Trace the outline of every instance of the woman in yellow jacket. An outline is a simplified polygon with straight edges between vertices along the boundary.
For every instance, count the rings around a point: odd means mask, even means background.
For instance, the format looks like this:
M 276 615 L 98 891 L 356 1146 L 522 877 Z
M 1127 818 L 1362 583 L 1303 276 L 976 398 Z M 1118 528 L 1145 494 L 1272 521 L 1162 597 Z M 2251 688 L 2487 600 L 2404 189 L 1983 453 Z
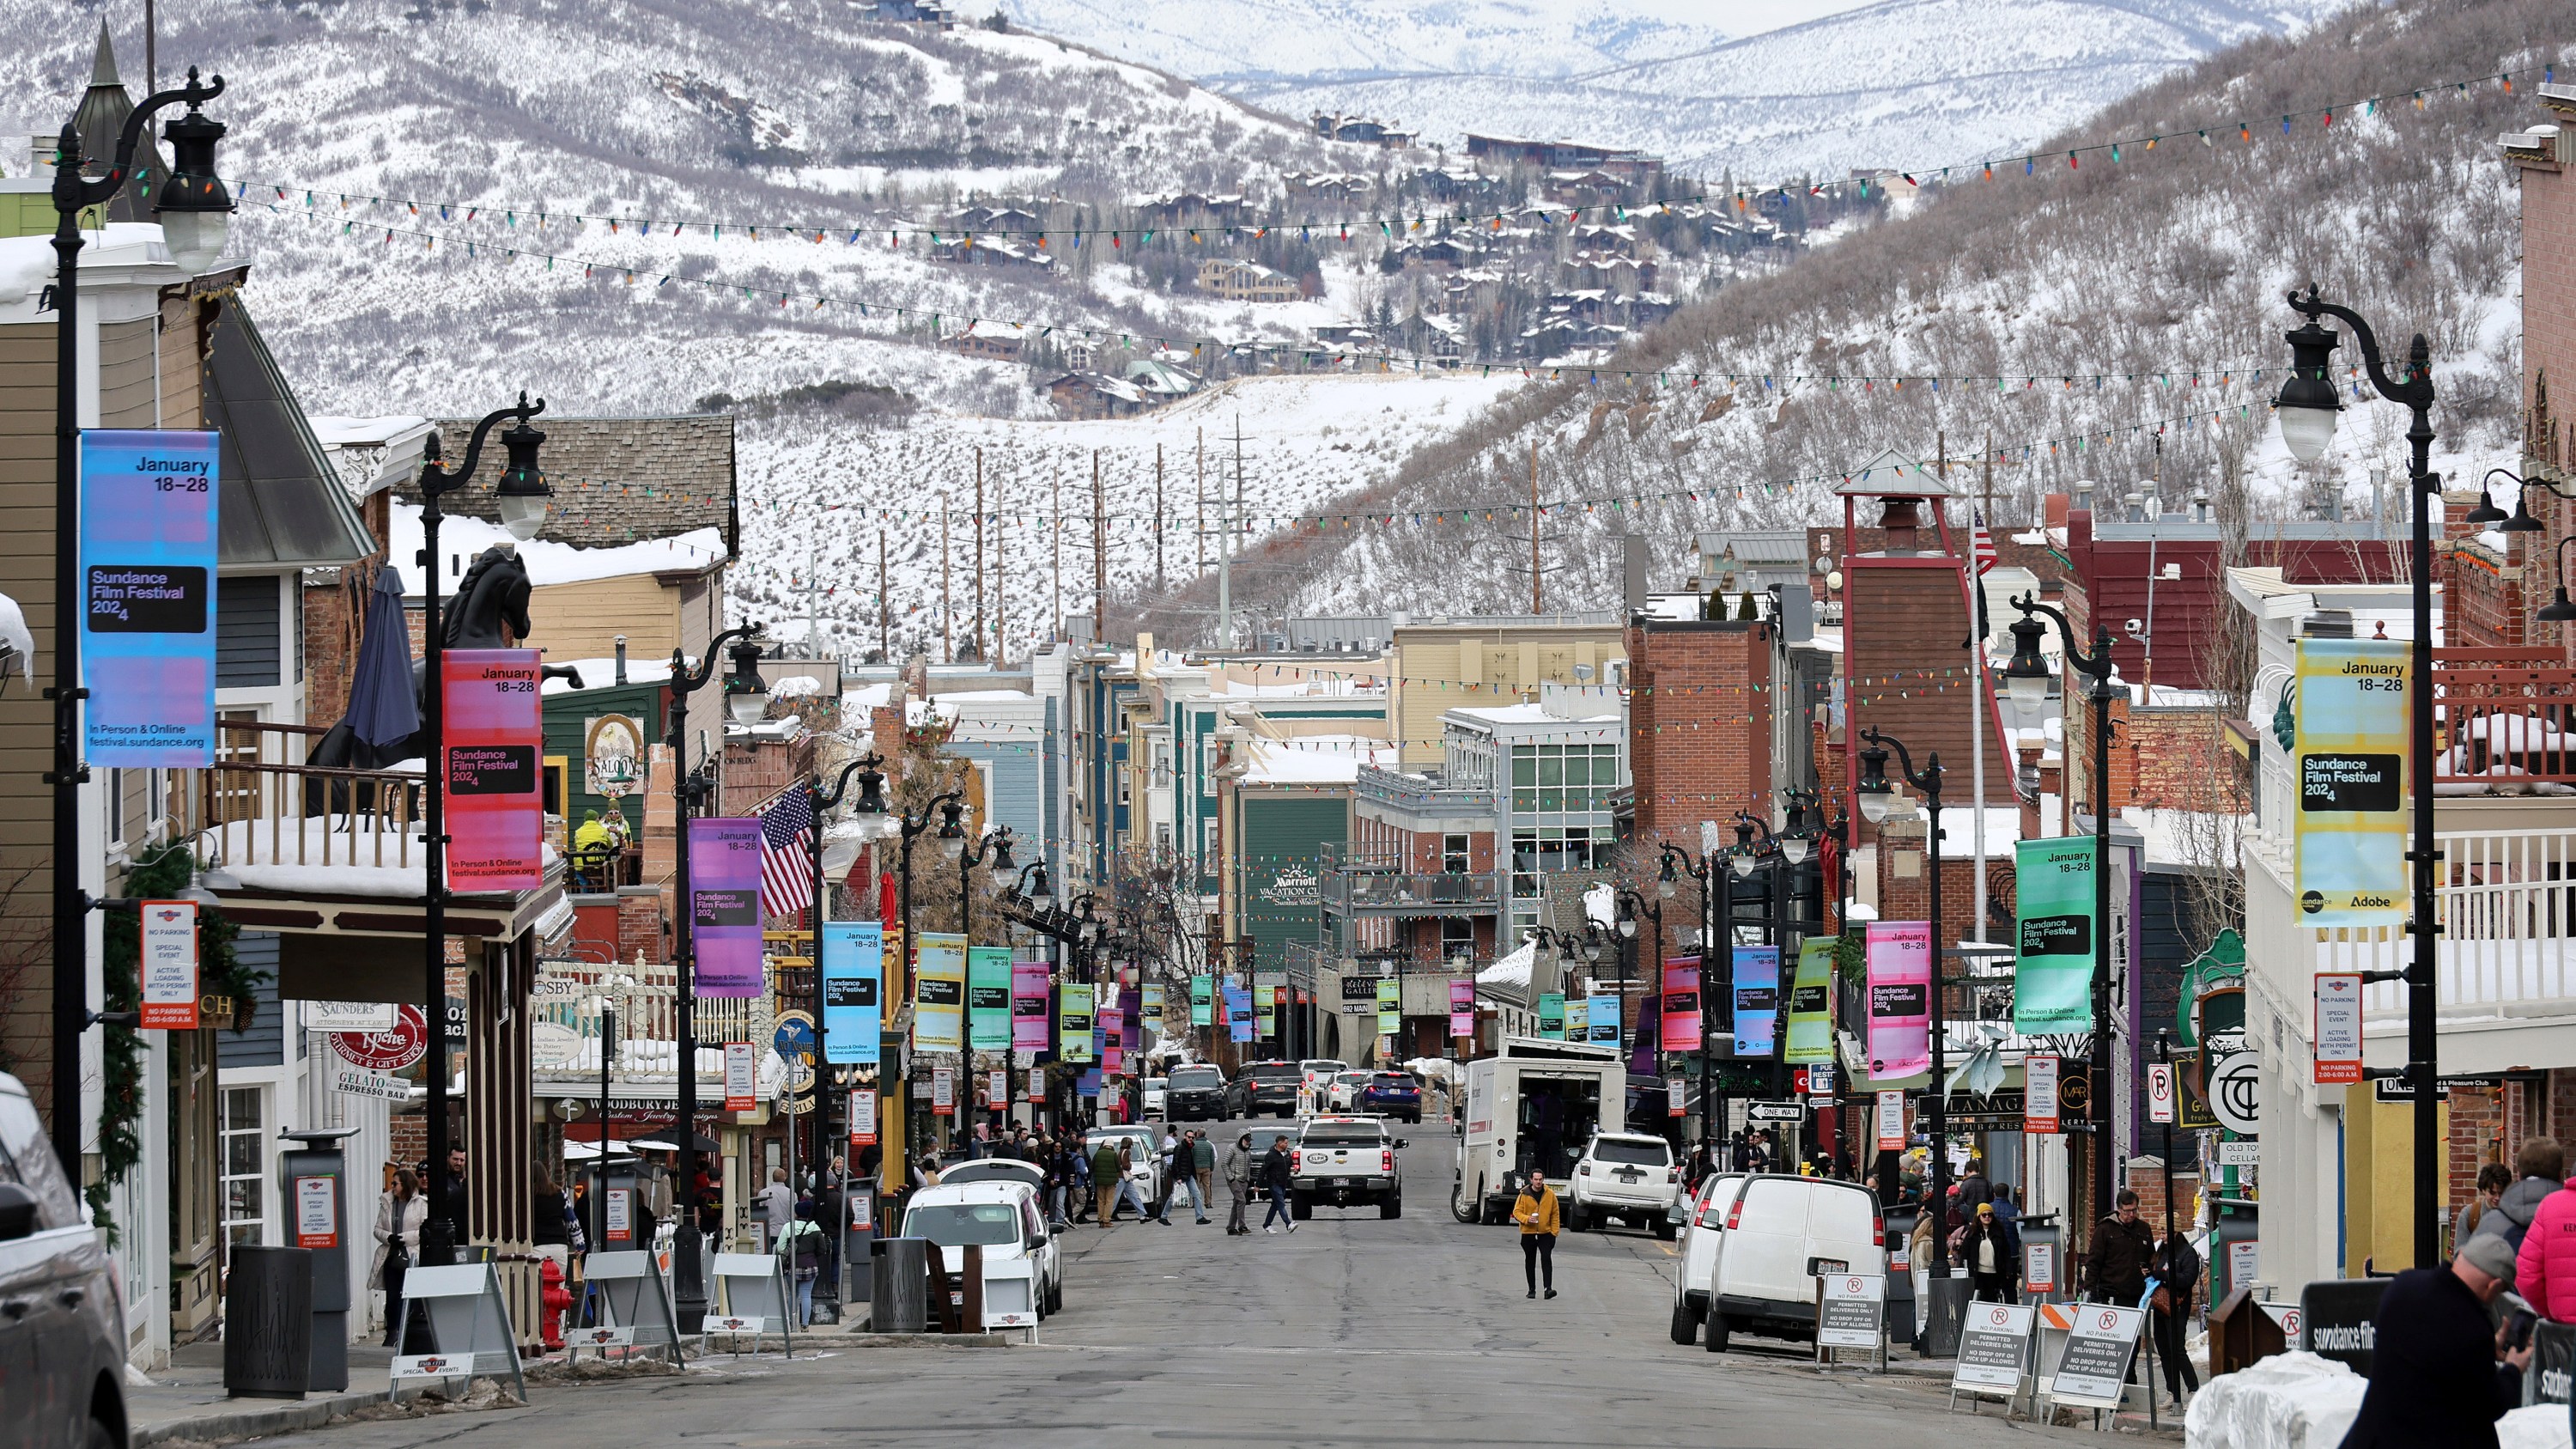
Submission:
M 1554 1299 L 1552 1251 L 1560 1228 L 1559 1202 L 1540 1172 L 1532 1171 L 1514 1206 L 1512 1218 L 1520 1227 L 1529 1298 L 1539 1296 L 1542 1271 L 1546 1282 L 1545 1297 Z

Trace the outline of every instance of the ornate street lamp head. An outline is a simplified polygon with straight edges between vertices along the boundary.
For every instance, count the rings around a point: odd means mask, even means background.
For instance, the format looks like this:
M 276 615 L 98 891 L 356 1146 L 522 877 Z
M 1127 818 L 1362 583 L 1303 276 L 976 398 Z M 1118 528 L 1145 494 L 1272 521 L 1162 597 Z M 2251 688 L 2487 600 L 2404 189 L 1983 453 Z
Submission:
M 2313 311 L 2304 326 L 2285 334 L 2293 353 L 2293 368 L 2275 402 L 2282 437 L 2291 454 L 2301 462 L 2314 462 L 2331 442 L 2342 406 L 2339 392 L 2329 378 L 2333 351 L 2339 343 L 2339 335 L 2320 326 Z M 2317 291 L 2311 286 L 2307 301 L 2314 303 Z
M 235 204 L 216 171 L 215 151 L 227 128 L 202 114 L 200 106 L 221 93 L 225 85 L 218 75 L 210 86 L 199 85 L 197 68 L 191 67 L 182 93 L 190 109 L 164 127 L 163 134 L 172 151 L 172 172 L 154 192 L 153 207 L 174 265 L 193 276 L 204 271 L 221 256 Z

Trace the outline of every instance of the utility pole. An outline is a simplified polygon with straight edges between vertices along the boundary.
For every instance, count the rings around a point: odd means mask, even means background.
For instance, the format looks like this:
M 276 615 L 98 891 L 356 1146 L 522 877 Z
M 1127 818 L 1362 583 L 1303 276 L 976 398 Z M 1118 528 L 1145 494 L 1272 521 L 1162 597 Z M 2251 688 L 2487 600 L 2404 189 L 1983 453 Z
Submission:
M 879 653 L 881 662 L 891 663 L 890 636 L 890 597 L 888 591 L 888 566 L 886 532 L 881 526 L 878 531 L 880 643 Z
M 1238 412 L 1235 435 L 1236 493 L 1231 501 L 1227 497 L 1221 480 L 1219 492 L 1220 544 L 1218 566 L 1218 648 L 1231 650 L 1235 644 L 1231 607 L 1231 561 L 1236 533 L 1232 521 L 1234 508 L 1239 506 L 1242 484 L 1242 437 Z
M 1095 583 L 1094 603 L 1095 641 L 1106 643 L 1105 610 L 1107 576 L 1105 513 L 1105 499 L 1100 462 L 1100 451 L 1095 448 L 1093 458 L 1093 544 Z
M 1206 539 L 1207 533 L 1204 442 L 1204 429 L 1202 425 L 1196 431 L 1196 471 L 1194 483 L 1197 505 L 1196 542 L 1196 574 L 1202 576 L 1206 573 Z
M 1166 588 L 1165 560 L 1163 530 L 1164 514 L 1164 446 L 1158 441 L 1155 456 L 1154 514 L 1153 528 L 1155 567 L 1155 589 L 1158 596 L 1164 593 Z
M 1051 470 L 1051 504 L 1052 512 L 1051 545 L 1053 590 L 1053 637 L 1060 641 L 1064 638 L 1064 619 L 1062 607 L 1062 565 L 1061 550 L 1062 528 L 1061 495 L 1061 471 L 1059 466 Z
M 1002 478 L 997 474 L 994 485 L 994 540 L 995 558 L 993 591 L 994 609 L 993 645 L 990 661 L 997 670 L 1007 664 L 1008 582 L 1010 577 L 1007 559 L 1007 509 Z M 1017 454 L 1013 454 L 1014 472 Z
M 941 610 L 943 637 L 943 652 L 946 662 L 955 663 L 955 656 L 950 569 L 950 512 L 948 496 L 944 491 L 941 496 Z
M 1529 473 L 1531 508 L 1531 611 L 1533 615 L 1544 614 L 1540 546 L 1540 511 L 1537 443 L 1533 441 L 1530 447 L 1530 464 Z
M 972 630 L 969 645 L 974 653 L 984 656 L 986 634 L 985 589 L 986 583 L 984 549 L 985 523 L 985 495 L 982 447 L 974 449 L 973 583 Z
M 821 656 L 818 625 L 819 571 L 819 535 L 809 540 L 809 565 L 804 588 L 808 601 L 808 653 L 817 659 Z

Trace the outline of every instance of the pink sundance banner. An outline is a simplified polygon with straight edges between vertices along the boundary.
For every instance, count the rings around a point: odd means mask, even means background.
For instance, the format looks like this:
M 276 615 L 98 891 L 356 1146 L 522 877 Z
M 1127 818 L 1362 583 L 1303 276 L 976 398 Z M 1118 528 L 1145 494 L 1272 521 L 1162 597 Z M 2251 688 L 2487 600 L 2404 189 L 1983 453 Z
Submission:
M 1012 968 L 1012 1044 L 1014 1050 L 1045 1051 L 1050 1044 L 1049 997 L 1049 965 L 1043 961 L 1014 961 Z
M 443 701 L 448 886 L 458 891 L 531 890 L 542 885 L 543 796 L 540 763 L 542 743 L 538 650 L 447 650 L 441 658 Z
M 1664 1052 L 1696 1053 L 1703 1049 L 1700 1006 L 1700 957 L 1688 956 L 1673 959 L 1666 964 L 1662 984 L 1660 1046 Z
M 1929 997 L 1932 973 L 1931 931 L 1927 922 L 1872 922 L 1866 930 L 1870 1070 L 1873 1080 L 1887 1080 L 1912 1076 L 1929 1071 Z
M 760 905 L 761 877 L 761 822 L 751 818 L 698 818 L 687 821 L 693 942 L 693 988 L 697 996 L 724 998 L 759 998 L 762 994 L 764 971 Z
M 1104 1038 L 1102 1068 L 1105 1074 L 1113 1076 L 1124 1074 L 1125 1066 L 1125 1008 L 1111 1008 L 1101 1013 L 1100 1022 Z
M 1475 985 L 1471 979 L 1450 982 L 1450 1020 L 1449 1035 L 1455 1038 L 1473 1037 L 1475 1033 Z

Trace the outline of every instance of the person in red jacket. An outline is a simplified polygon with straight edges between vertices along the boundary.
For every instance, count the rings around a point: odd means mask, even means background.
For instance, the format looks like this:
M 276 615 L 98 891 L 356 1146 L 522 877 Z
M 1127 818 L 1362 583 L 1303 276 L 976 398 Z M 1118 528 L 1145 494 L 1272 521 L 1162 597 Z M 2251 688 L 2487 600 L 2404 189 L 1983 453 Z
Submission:
M 2516 1256 L 2513 1282 L 2516 1292 L 2551 1321 L 2576 1324 L 2576 1178 L 2569 1178 L 2566 1185 L 2544 1198 L 2532 1217 Z

